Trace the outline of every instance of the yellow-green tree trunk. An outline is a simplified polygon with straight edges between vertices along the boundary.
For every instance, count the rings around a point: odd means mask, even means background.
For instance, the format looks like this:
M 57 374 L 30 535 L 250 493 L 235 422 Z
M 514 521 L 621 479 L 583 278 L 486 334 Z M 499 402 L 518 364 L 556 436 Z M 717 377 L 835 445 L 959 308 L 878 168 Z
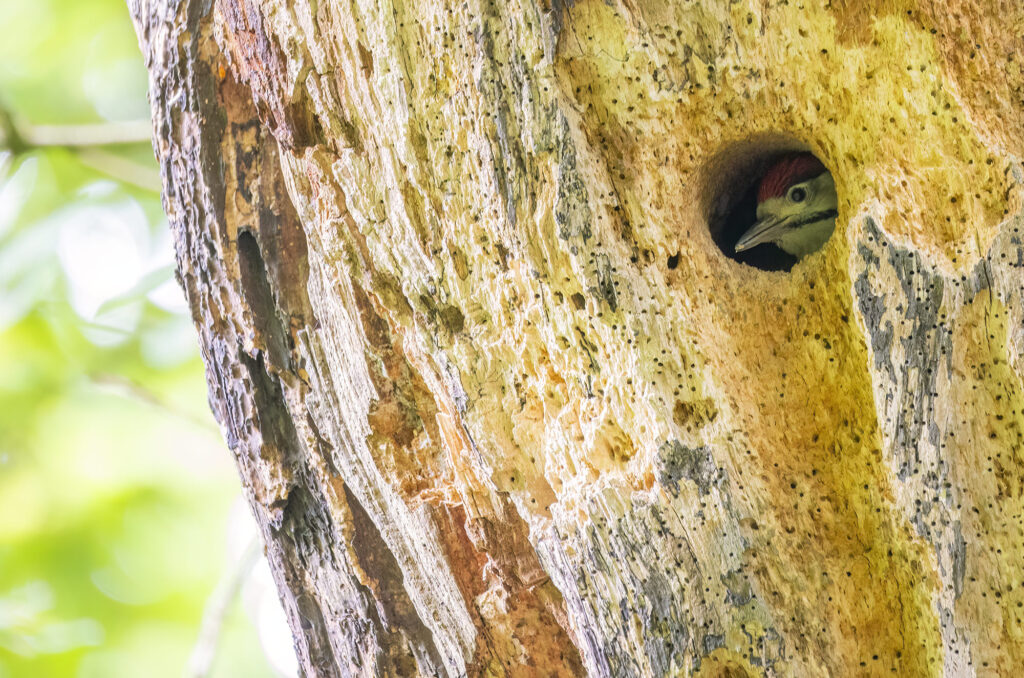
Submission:
M 180 270 L 207 362 L 211 404 L 224 428 L 264 538 L 305 673 L 311 676 L 1018 676 L 1024 663 L 1024 250 L 1021 243 L 1024 136 L 1024 6 L 1018 0 L 520 0 L 210 0 L 130 2 L 150 69 L 157 149 Z M 784 271 L 765 271 L 735 261 L 714 243 L 722 221 L 777 152 L 810 149 L 831 169 L 841 198 L 836 233 L 825 248 Z

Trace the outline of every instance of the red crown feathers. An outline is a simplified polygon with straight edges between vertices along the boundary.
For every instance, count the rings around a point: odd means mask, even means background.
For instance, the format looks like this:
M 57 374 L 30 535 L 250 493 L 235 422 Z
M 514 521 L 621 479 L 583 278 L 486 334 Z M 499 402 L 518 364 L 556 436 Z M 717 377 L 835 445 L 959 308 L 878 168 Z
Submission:
M 788 188 L 793 185 L 817 176 L 826 171 L 825 167 L 812 153 L 803 152 L 785 156 L 774 164 L 763 177 L 759 187 L 757 200 L 759 204 L 768 199 L 783 196 Z

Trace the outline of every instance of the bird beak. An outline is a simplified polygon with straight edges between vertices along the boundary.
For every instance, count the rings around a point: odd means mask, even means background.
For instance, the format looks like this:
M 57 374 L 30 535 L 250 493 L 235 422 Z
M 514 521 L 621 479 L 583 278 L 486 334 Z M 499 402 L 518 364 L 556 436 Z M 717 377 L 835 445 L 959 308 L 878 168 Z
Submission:
M 735 252 L 741 252 L 749 249 L 757 245 L 774 240 L 777 235 L 786 228 L 789 217 L 782 218 L 771 216 L 757 222 L 749 229 L 744 233 L 734 246 Z

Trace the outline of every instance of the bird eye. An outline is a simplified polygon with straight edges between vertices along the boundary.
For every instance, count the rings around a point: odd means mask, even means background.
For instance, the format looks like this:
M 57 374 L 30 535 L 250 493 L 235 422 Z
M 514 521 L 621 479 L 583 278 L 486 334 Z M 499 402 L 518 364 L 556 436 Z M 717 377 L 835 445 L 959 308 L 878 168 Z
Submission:
M 790 190 L 789 197 L 791 201 L 795 203 L 799 203 L 804 201 L 806 197 L 806 190 L 800 187 L 795 187 Z

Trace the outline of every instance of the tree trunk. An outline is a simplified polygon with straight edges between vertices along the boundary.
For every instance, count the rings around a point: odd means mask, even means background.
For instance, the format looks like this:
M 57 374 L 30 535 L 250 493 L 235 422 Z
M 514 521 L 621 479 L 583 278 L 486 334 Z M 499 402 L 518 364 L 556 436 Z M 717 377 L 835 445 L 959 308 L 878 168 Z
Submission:
M 1024 6 L 1016 0 L 712 0 L 418 0 L 176 0 L 132 0 L 132 10 L 150 71 L 156 142 L 179 267 L 207 366 L 211 405 L 223 427 L 264 538 L 304 671 L 308 676 L 1016 676 L 1024 662 L 1024 255 L 1020 232 L 1024 227 Z M 733 258 L 728 229 L 768 163 L 793 148 L 813 151 L 834 174 L 840 199 L 836 233 L 823 249 L 786 270 L 766 271 Z M 792 263 L 768 258 L 746 261 L 783 270 Z

